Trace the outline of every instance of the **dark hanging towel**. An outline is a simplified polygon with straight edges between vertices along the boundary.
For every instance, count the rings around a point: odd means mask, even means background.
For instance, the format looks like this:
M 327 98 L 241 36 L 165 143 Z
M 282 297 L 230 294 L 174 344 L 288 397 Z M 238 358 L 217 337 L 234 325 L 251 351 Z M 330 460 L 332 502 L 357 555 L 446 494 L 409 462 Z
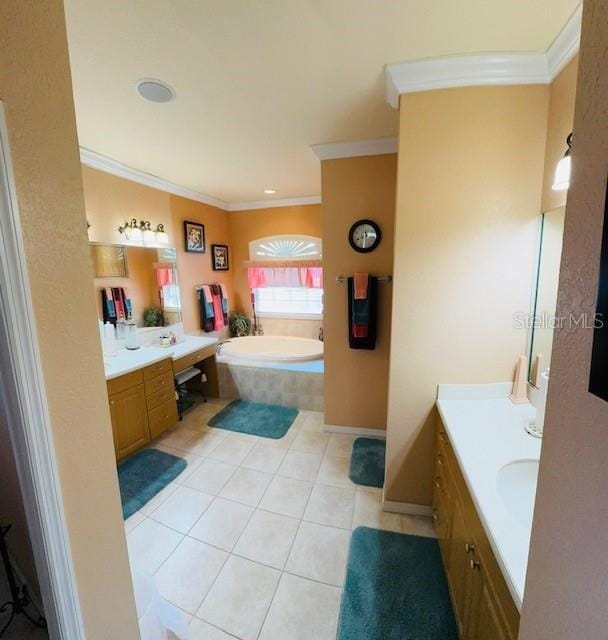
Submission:
M 367 298 L 364 300 L 354 300 L 354 278 L 348 277 L 348 289 L 347 293 L 348 301 L 348 314 L 349 346 L 353 349 L 375 350 L 377 327 L 377 291 L 378 283 L 377 278 L 369 276 L 368 285 Z M 362 333 L 355 330 L 355 325 L 361 327 L 362 325 L 367 327 L 366 336 L 362 337 L 356 337 L 356 333 Z
M 214 330 L 214 316 L 213 307 L 211 302 L 206 301 L 205 292 L 201 286 L 197 291 L 197 295 L 199 302 L 199 308 L 201 328 L 206 332 L 210 332 Z

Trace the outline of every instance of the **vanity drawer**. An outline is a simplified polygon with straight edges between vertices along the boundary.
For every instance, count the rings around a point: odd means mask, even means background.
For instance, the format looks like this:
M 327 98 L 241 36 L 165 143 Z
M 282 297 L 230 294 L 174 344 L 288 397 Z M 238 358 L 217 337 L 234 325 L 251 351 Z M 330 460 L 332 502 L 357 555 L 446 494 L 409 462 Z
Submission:
M 142 370 L 137 370 L 132 372 L 107 381 L 107 390 L 109 396 L 119 393 L 143 383 Z
M 175 399 L 175 391 L 173 387 L 168 387 L 166 386 L 159 391 L 147 396 L 147 400 L 146 398 L 148 410 L 151 410 L 166 402 L 170 400 Z
M 174 425 L 178 420 L 177 405 L 174 397 L 153 409 L 148 411 L 148 420 L 150 433 L 150 437 L 153 439 L 157 437 Z
M 146 396 L 149 397 L 163 390 L 169 389 L 174 390 L 174 380 L 173 371 L 171 370 L 152 379 L 146 380 L 145 385 Z
M 209 346 L 175 360 L 172 366 L 176 374 L 214 355 L 216 351 L 215 345 L 211 345 Z
M 173 371 L 171 358 L 166 358 L 166 359 L 148 366 L 143 369 L 143 374 L 144 380 L 148 381 L 149 380 L 164 373 Z

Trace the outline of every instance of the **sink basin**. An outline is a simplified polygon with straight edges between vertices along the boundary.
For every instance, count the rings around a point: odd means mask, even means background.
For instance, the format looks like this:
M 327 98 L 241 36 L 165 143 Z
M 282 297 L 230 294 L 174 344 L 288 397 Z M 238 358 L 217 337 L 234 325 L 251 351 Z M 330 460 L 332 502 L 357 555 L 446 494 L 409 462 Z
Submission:
M 531 528 L 539 467 L 539 461 L 532 459 L 524 459 L 511 462 L 501 468 L 497 475 L 497 491 L 508 512 L 519 522 L 527 528 Z

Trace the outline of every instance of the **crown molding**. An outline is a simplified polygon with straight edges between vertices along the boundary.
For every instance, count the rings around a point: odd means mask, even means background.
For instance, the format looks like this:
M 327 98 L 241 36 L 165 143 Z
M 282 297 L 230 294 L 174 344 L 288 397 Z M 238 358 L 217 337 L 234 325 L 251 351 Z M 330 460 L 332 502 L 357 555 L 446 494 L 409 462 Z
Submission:
M 80 161 L 85 165 L 125 179 L 169 193 L 225 210 L 229 210 L 229 203 L 223 200 L 206 195 L 192 189 L 186 188 L 153 175 L 130 167 L 122 163 L 103 155 L 80 146 Z
M 343 142 L 311 145 L 311 149 L 320 160 L 324 160 L 387 154 L 397 153 L 398 149 L 398 139 L 393 137 Z
M 321 196 L 316 195 L 314 196 L 308 196 L 269 200 L 249 201 L 228 204 L 227 211 L 246 211 L 260 209 L 285 207 L 290 206 L 294 206 L 313 205 L 321 203 Z
M 386 99 L 392 107 L 398 108 L 400 95 L 409 93 L 439 89 L 472 86 L 487 86 L 529 84 L 548 84 L 574 56 L 579 50 L 582 8 L 580 5 L 545 52 L 519 52 L 487 53 L 438 57 L 387 65 L 386 70 Z

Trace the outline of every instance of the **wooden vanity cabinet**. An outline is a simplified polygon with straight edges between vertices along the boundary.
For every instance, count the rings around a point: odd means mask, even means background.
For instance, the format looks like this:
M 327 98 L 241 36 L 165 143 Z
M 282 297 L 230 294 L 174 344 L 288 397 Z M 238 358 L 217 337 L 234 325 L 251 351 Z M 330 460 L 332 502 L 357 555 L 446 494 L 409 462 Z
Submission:
M 168 358 L 159 362 L 108 381 L 107 385 L 116 457 L 119 460 L 143 447 L 151 440 L 157 437 L 176 424 L 178 420 L 177 405 L 175 395 L 172 360 Z
M 438 423 L 433 504 L 435 525 L 460 638 L 464 640 L 517 640 L 520 616 L 496 560 L 466 485 L 443 424 L 439 418 Z
M 138 376 L 128 375 L 108 382 L 109 402 L 115 451 L 117 460 L 126 456 L 144 446 L 150 439 L 148 423 L 148 412 L 142 377 L 138 383 Z M 120 380 L 121 378 L 129 376 L 128 382 Z M 133 386 L 124 387 L 125 383 L 130 384 L 134 382 Z

